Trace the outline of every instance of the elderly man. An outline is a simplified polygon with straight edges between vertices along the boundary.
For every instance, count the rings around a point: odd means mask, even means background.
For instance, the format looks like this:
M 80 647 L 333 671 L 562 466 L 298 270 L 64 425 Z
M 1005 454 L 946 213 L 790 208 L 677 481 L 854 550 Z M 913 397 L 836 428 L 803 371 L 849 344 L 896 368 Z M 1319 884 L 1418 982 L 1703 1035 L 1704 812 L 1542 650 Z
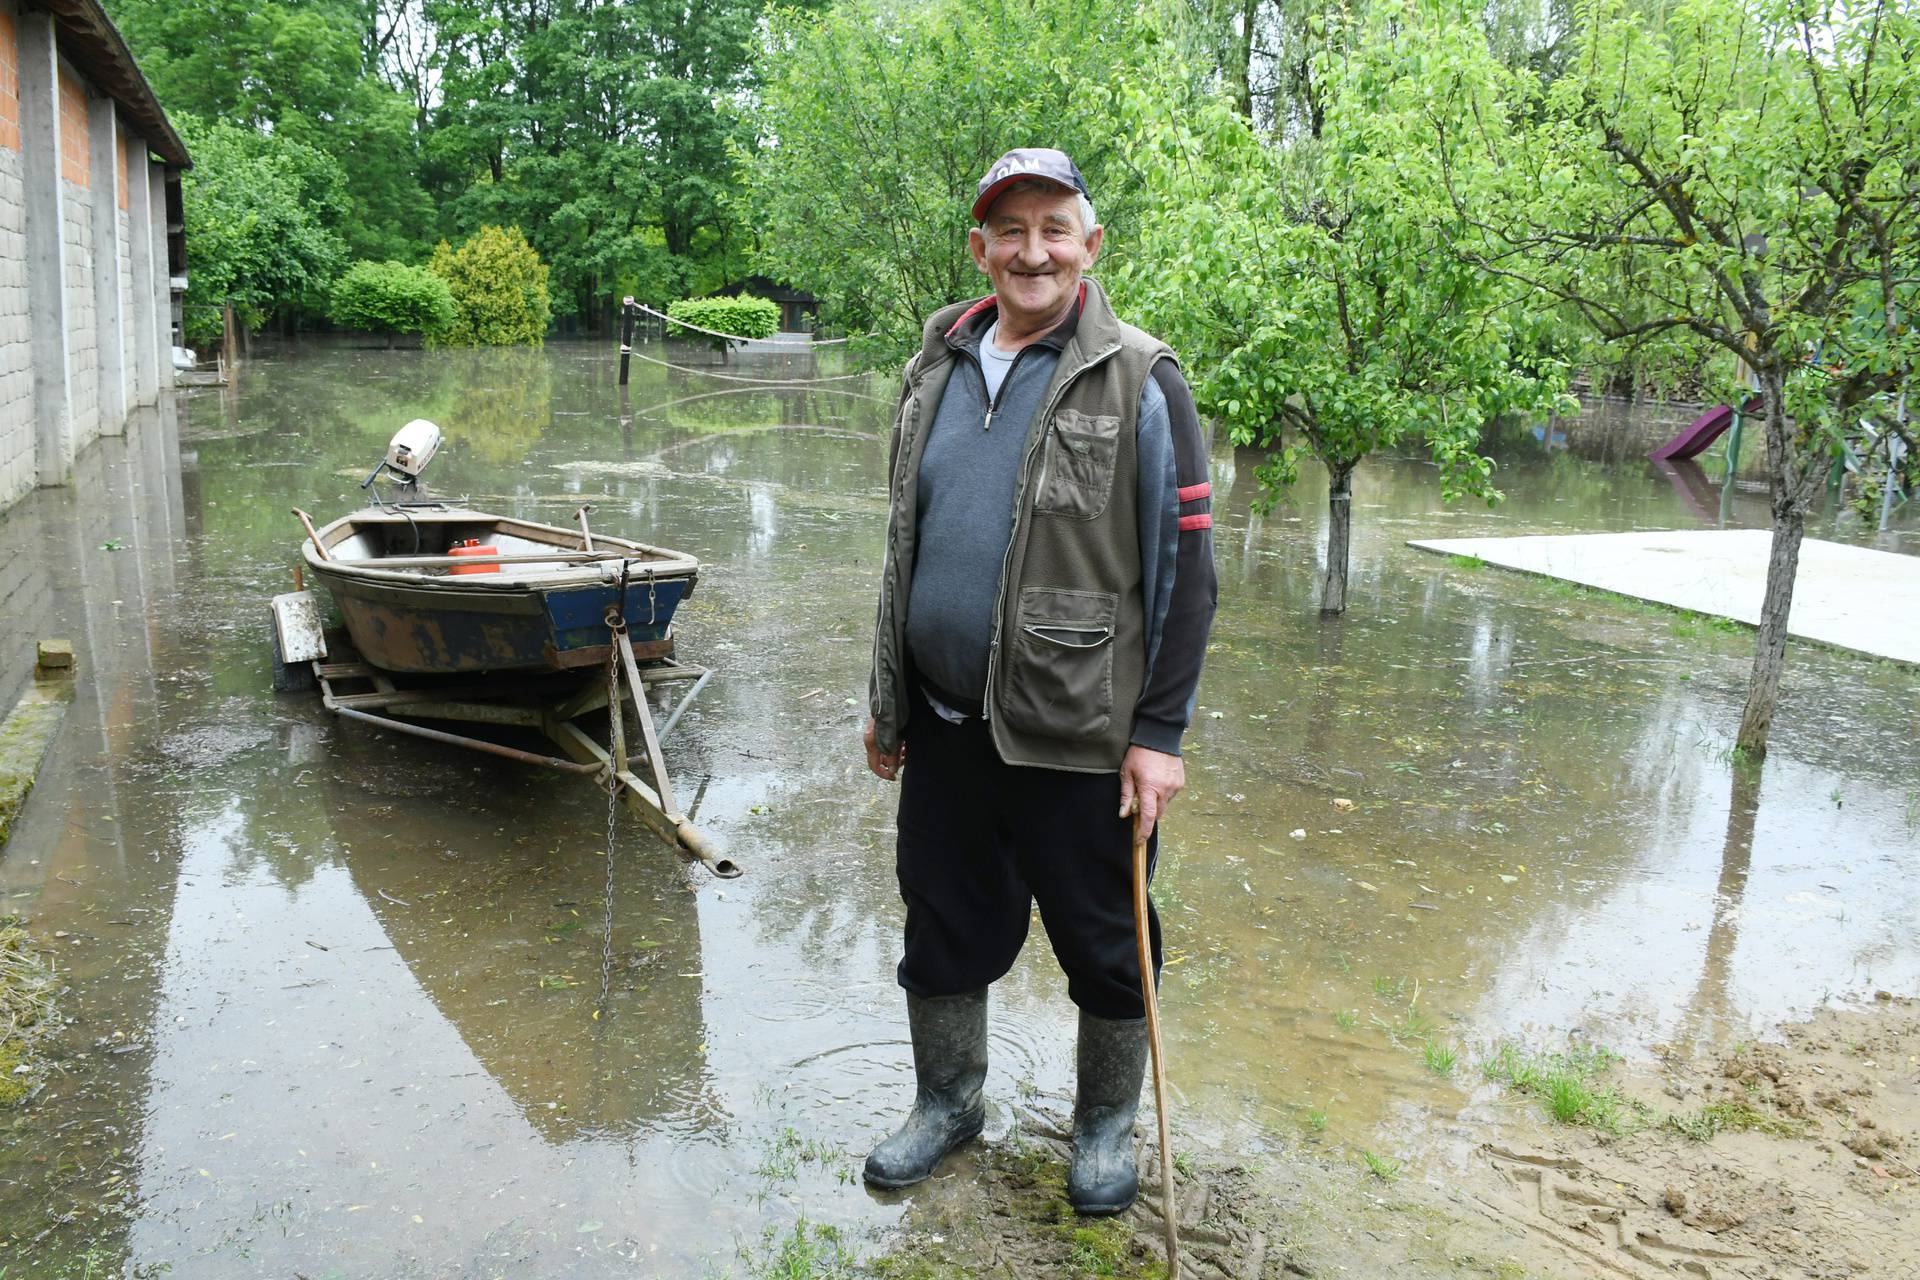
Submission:
M 1103 240 L 1081 171 L 1059 150 L 1020 149 L 1002 156 L 979 183 L 969 250 L 994 293 L 935 313 L 907 370 L 892 433 L 890 507 L 865 736 L 869 766 L 883 779 L 901 778 L 896 871 L 908 912 L 898 980 L 906 992 L 918 1091 L 906 1123 L 867 1158 L 866 1181 L 892 1189 L 927 1179 L 944 1156 L 983 1129 L 988 985 L 1010 969 L 1024 942 L 1034 901 L 1080 1012 L 1070 1200 L 1080 1213 L 1120 1213 L 1138 1194 L 1132 1135 L 1148 1048 L 1131 902 L 1132 815 L 1150 831 L 1185 781 L 1179 745 L 1190 716 L 1215 601 L 1207 461 L 1191 397 L 1168 347 L 1115 318 L 1099 285 L 1086 277 Z M 1161 932 L 1150 920 L 1157 978 Z

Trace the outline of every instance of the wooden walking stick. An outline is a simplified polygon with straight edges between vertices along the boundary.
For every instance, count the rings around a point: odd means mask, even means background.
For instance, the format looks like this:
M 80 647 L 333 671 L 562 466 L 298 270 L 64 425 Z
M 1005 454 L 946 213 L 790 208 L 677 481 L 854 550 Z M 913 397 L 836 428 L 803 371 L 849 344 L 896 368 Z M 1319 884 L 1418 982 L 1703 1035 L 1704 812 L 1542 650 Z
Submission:
M 1155 1091 L 1163 1197 L 1161 1206 L 1165 1228 L 1168 1280 L 1178 1280 L 1178 1232 L 1175 1193 L 1175 1172 L 1171 1156 L 1165 1064 L 1152 959 L 1147 899 L 1148 836 L 1136 796 L 1134 815 L 1133 871 L 1133 900 L 1139 961 Z

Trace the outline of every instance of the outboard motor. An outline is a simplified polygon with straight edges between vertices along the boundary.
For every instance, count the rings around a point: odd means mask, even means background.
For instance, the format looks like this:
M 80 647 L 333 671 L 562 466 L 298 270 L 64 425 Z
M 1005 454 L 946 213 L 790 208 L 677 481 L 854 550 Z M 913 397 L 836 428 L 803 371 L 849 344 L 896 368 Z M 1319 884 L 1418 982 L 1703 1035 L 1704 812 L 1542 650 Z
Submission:
M 391 439 L 386 455 L 362 484 L 363 489 L 370 488 L 383 471 L 392 473 L 406 496 L 417 499 L 420 494 L 420 476 L 436 455 L 442 440 L 442 434 L 437 425 L 426 419 L 415 419 L 400 428 Z

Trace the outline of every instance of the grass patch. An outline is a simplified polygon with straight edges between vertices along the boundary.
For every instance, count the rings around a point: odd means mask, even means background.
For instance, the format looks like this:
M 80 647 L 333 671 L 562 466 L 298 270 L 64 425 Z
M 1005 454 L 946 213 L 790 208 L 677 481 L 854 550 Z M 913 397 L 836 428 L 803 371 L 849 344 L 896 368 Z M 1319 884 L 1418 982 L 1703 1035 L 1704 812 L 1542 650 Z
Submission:
M 1093 1226 L 1073 1228 L 1071 1233 L 1072 1241 L 1069 1260 L 1076 1272 L 1101 1277 L 1111 1277 L 1123 1275 L 1128 1263 L 1130 1250 L 1128 1240 L 1119 1233 Z
M 803 1166 L 816 1165 L 833 1173 L 843 1186 L 853 1181 L 852 1164 L 847 1152 L 836 1145 L 811 1138 L 804 1138 L 791 1126 L 787 1126 L 767 1143 L 765 1157 L 755 1172 L 767 1184 L 777 1184 L 798 1179 Z
M 1429 1043 L 1433 1030 L 1433 1024 L 1431 1019 L 1410 1007 L 1391 1023 L 1375 1015 L 1371 1017 L 1372 1024 L 1384 1031 L 1395 1048 L 1402 1048 L 1415 1043 Z
M 856 1273 L 856 1257 L 847 1249 L 840 1231 L 829 1225 L 810 1223 L 803 1215 L 782 1234 L 771 1227 L 764 1232 L 758 1249 L 742 1250 L 741 1257 L 749 1275 L 758 1280 L 850 1280 Z
M 1578 1046 L 1565 1053 L 1530 1054 L 1510 1043 L 1501 1043 L 1480 1066 L 1484 1077 L 1524 1095 L 1539 1099 L 1556 1121 L 1618 1134 L 1629 1126 L 1635 1109 L 1618 1091 L 1595 1081 L 1621 1058 L 1605 1048 Z
M 1331 1015 L 1336 1027 L 1343 1031 L 1350 1031 L 1355 1027 L 1357 1020 L 1357 1012 L 1350 1010 L 1337 1010 Z
M 1422 1054 L 1424 1063 L 1428 1070 L 1434 1074 L 1442 1076 L 1450 1076 L 1455 1070 L 1458 1059 L 1458 1049 L 1451 1044 L 1442 1045 L 1430 1039 L 1423 1045 Z
M 1449 554 L 1448 559 L 1451 566 L 1457 569 L 1477 571 L 1486 568 L 1486 561 L 1479 556 L 1466 554 Z
M 35 1077 L 32 1072 L 34 1043 L 48 1026 L 55 982 L 50 966 L 31 948 L 28 936 L 12 917 L 0 921 L 0 1108 L 19 1104 L 31 1091 Z M 15 1074 L 21 1065 L 29 1066 L 30 1072 Z
M 1805 1133 L 1805 1125 L 1787 1118 L 1761 1111 L 1743 1101 L 1710 1103 L 1695 1112 L 1668 1115 L 1665 1122 L 1667 1127 L 1695 1141 L 1706 1142 L 1724 1132 L 1756 1131 L 1778 1137 L 1796 1137 Z
M 1669 632 L 1676 638 L 1696 638 L 1704 632 L 1724 636 L 1732 636 L 1751 631 L 1749 627 L 1735 619 L 1721 615 L 1698 613 L 1673 609 Z
M 1400 1174 L 1402 1167 L 1401 1161 L 1363 1150 L 1360 1154 L 1364 1165 L 1368 1173 L 1380 1181 L 1390 1183 L 1396 1180 Z

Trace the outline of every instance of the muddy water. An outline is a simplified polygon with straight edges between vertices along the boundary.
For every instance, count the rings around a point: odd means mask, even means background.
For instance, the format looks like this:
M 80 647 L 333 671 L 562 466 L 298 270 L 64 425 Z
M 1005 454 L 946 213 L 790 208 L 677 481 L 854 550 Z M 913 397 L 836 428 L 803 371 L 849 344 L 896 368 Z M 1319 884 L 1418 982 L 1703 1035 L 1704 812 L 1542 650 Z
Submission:
M 5 697 L 17 691 L 36 635 L 70 634 L 85 664 L 77 698 L 23 826 L 0 858 L 0 895 L 60 960 L 69 1022 L 32 1106 L 0 1117 L 0 1264 L 27 1274 L 552 1276 L 744 1274 L 764 1236 L 802 1218 L 877 1231 L 902 1211 L 857 1186 L 858 1157 L 907 1101 L 911 1076 L 893 967 L 902 912 L 891 878 L 890 789 L 866 775 L 857 745 L 881 519 L 888 386 L 874 380 L 784 390 L 637 364 L 625 416 L 605 348 L 557 343 L 545 351 L 467 355 L 304 348 L 259 359 L 236 389 L 187 393 L 88 454 L 74 491 L 37 493 L 0 520 Z M 1159 884 L 1171 958 L 1164 995 L 1181 1124 L 1197 1138 L 1271 1152 L 1338 1143 L 1415 1158 L 1453 1144 L 1475 1054 L 1498 1037 L 1562 1044 L 1571 1033 L 1638 1054 L 1664 1043 L 1737 1039 L 1821 1003 L 1920 986 L 1920 772 L 1911 755 L 1920 674 L 1797 645 L 1765 770 L 1728 763 L 1751 641 L 1646 609 L 1405 549 L 1410 536 L 1763 524 L 1763 500 L 1537 452 L 1523 441 L 1503 461 L 1500 509 L 1443 509 L 1421 464 L 1372 464 L 1359 473 L 1352 608 L 1340 621 L 1314 615 L 1321 491 L 1256 512 L 1251 458 L 1215 450 L 1221 612 Z M 611 1005 L 598 1021 L 606 811 L 585 783 L 329 720 L 311 698 L 267 692 L 264 599 L 288 587 L 297 505 L 325 515 L 347 508 L 395 425 L 417 415 L 448 429 L 434 487 L 522 517 L 561 523 L 586 499 L 598 526 L 693 551 L 707 567 L 681 622 L 682 653 L 721 671 L 668 742 L 677 784 L 747 876 L 724 884 L 686 867 L 622 818 L 615 875 Z M 991 1095 L 999 1102 L 1069 1090 L 1072 1009 L 1039 933 L 996 992 Z M 841 373 L 785 357 L 736 357 L 731 377 Z M 1912 531 L 1869 535 L 1842 518 L 1816 532 L 1914 552 Z M 1451 1079 L 1423 1062 L 1423 1043 L 1459 1049 Z

